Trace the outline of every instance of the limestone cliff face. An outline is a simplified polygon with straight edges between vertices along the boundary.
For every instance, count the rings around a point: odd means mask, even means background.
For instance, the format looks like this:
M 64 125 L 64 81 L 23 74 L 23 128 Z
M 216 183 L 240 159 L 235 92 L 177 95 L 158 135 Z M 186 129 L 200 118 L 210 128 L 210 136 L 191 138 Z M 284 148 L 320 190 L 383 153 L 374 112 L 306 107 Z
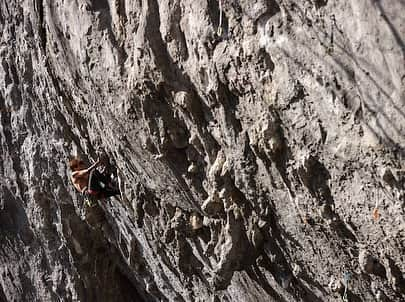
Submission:
M 339 301 L 346 296 L 348 301 L 405 301 L 404 214 L 405 148 L 405 3 L 401 0 L 306 0 L 218 0 L 137 0 L 13 0 L 0 2 L 0 301 Z M 91 209 L 83 208 L 83 198 L 71 187 L 66 162 L 70 156 L 78 154 L 91 163 L 100 148 L 106 151 L 116 167 L 123 198 L 112 198 Z

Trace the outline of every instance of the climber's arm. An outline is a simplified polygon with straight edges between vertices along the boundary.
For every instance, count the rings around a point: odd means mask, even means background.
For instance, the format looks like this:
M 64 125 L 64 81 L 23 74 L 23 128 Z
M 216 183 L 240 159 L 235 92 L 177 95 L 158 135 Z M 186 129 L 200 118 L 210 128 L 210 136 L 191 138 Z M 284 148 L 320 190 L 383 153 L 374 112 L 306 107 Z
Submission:
M 94 169 L 101 165 L 101 164 L 100 160 L 97 160 L 96 162 L 86 169 L 76 171 L 72 173 L 72 177 L 75 178 L 79 178 L 88 174 Z

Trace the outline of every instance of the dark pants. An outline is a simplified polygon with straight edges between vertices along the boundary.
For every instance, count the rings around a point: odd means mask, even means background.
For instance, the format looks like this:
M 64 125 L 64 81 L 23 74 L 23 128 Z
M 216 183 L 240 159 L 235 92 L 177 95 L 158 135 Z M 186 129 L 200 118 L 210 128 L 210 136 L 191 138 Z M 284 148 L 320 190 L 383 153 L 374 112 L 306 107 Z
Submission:
M 110 175 L 106 175 L 101 173 L 95 169 L 90 172 L 88 183 L 88 186 L 86 192 L 89 195 L 93 197 L 100 198 L 107 198 L 115 195 L 119 195 L 120 194 L 119 190 L 116 189 L 112 186 L 111 181 Z

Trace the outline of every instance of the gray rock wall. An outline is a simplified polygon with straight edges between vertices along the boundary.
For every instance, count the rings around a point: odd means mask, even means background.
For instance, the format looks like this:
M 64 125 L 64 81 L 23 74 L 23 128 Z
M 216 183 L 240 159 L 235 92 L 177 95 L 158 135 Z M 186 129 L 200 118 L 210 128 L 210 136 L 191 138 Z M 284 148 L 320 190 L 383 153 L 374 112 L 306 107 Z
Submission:
M 23 0 L 0 2 L 0 159 L 0 301 L 338 301 L 347 296 L 348 301 L 405 301 L 404 218 L 404 159 L 405 39 L 404 0 L 291 1 L 267 0 L 246 1 L 128 0 Z M 90 163 L 96 159 L 99 148 L 106 151 L 116 166 L 123 198 L 112 198 L 91 209 L 83 208 L 83 199 L 71 186 L 66 161 L 73 155 L 79 155 Z

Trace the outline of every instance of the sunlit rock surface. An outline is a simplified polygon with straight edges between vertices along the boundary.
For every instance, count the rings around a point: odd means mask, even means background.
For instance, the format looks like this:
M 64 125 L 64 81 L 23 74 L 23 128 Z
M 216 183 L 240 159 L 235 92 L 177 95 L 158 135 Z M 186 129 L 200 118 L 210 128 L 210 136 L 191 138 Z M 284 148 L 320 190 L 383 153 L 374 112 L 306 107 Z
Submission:
M 338 301 L 346 295 L 349 301 L 405 301 L 404 214 L 405 148 L 405 3 L 401 0 L 286 1 L 274 0 L 238 1 L 146 0 L 13 0 L 0 3 L 0 301 Z M 122 197 L 100 202 L 99 206 L 90 209 L 83 207 L 83 197 L 71 187 L 67 159 L 78 154 L 89 163 L 95 160 L 99 149 L 105 150 L 117 168 Z

